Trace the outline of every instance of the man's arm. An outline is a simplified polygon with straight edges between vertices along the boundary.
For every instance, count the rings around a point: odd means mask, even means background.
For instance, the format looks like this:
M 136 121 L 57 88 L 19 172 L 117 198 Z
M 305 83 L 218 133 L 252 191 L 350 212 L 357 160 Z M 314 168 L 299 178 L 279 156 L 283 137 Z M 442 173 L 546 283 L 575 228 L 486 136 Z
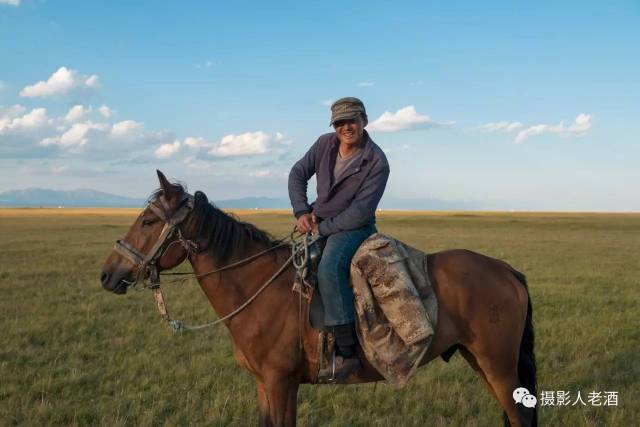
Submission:
M 368 176 L 349 207 L 334 217 L 323 220 L 318 227 L 319 233 L 326 236 L 340 231 L 357 229 L 367 224 L 371 217 L 375 215 L 375 211 L 380 200 L 384 192 L 390 171 L 388 164 L 382 163 L 374 168 L 370 176 Z
M 296 219 L 303 215 L 311 213 L 312 209 L 308 202 L 307 191 L 309 179 L 315 174 L 315 167 L 319 141 L 316 142 L 305 154 L 302 158 L 295 163 L 290 172 L 288 180 L 288 190 L 290 200 Z

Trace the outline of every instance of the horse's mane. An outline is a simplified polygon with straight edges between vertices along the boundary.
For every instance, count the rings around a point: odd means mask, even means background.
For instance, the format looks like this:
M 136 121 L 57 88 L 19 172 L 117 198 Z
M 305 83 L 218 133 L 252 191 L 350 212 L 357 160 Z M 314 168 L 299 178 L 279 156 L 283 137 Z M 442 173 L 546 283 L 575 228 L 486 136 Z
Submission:
M 268 248 L 281 243 L 281 241 L 274 239 L 271 234 L 258 228 L 254 225 L 240 220 L 233 214 L 224 212 L 207 199 L 206 194 L 197 190 L 194 195 L 194 208 L 186 225 L 185 234 L 196 240 L 200 251 L 209 251 L 213 256 L 216 263 L 225 263 L 235 254 L 246 253 L 250 246 L 257 244 Z M 162 188 L 153 192 L 148 201 L 152 201 L 163 194 Z M 171 185 L 181 188 L 186 193 L 185 186 L 175 183 Z

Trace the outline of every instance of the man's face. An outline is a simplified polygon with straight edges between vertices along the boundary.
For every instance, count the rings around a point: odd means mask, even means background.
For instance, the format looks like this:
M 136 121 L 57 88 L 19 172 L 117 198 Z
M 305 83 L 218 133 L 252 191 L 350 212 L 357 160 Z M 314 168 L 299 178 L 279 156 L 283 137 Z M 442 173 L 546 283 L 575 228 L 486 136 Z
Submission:
M 362 140 L 364 129 L 367 124 L 367 120 L 360 115 L 358 118 L 354 119 L 336 121 L 333 126 L 336 132 L 338 138 L 341 144 L 350 145 L 356 145 Z

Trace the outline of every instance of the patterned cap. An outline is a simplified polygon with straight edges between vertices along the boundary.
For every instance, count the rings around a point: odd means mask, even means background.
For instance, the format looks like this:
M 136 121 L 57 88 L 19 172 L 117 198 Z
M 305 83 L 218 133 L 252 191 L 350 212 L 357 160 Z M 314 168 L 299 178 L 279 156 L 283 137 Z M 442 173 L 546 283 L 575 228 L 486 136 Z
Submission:
M 366 116 L 366 111 L 363 103 L 360 99 L 353 97 L 345 97 L 334 102 L 331 106 L 331 113 L 332 111 L 330 126 L 332 126 L 336 121 L 354 119 L 361 115 Z

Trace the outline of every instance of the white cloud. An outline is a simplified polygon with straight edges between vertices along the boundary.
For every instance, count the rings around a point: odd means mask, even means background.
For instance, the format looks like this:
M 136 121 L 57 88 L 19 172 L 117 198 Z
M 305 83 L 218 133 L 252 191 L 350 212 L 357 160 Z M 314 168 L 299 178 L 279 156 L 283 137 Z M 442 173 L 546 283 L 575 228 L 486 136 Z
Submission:
M 99 109 L 100 114 L 104 117 L 106 118 L 110 118 L 113 114 L 113 110 L 111 109 L 106 105 L 102 105 Z
M 14 105 L 9 107 L 0 107 L 0 134 L 2 134 L 3 130 L 7 129 L 14 119 L 21 115 L 26 111 L 25 107 L 18 105 Z
M 184 144 L 190 148 L 194 149 L 204 147 L 206 147 L 210 145 L 204 138 L 200 137 L 188 137 L 184 139 Z
M 322 106 L 330 107 L 333 103 L 334 101 L 330 99 L 325 99 L 327 100 L 323 100 L 321 103 Z
M 99 86 L 98 76 L 94 75 L 88 76 L 82 75 L 75 70 L 67 68 L 63 66 L 53 73 L 47 81 L 40 81 L 32 85 L 25 86 L 20 92 L 20 97 L 46 97 L 65 94 L 76 88 L 95 88 Z
M 261 131 L 256 132 L 249 132 L 237 135 L 227 135 L 214 147 L 209 152 L 209 154 L 221 157 L 263 154 L 268 151 L 267 143 L 273 138 L 266 133 Z
M 293 144 L 293 140 L 289 138 L 287 138 L 287 135 L 281 132 L 276 132 L 275 136 L 274 137 L 274 141 L 281 145 L 289 145 Z
M 180 150 L 181 145 L 180 141 L 177 140 L 172 143 L 168 143 L 160 145 L 154 152 L 155 156 L 161 159 L 166 159 L 172 156 Z
M 259 171 L 252 172 L 251 171 L 250 176 L 255 177 L 268 177 L 272 176 L 272 172 L 269 170 L 257 170 Z
M 438 123 L 433 121 L 429 116 L 420 114 L 416 110 L 414 106 L 410 105 L 402 108 L 394 113 L 386 111 L 376 120 L 369 124 L 367 129 L 371 131 L 386 132 L 394 132 L 411 129 L 445 126 L 449 126 L 454 124 L 454 122 Z
M 52 124 L 52 120 L 47 117 L 47 113 L 45 108 L 34 108 L 31 112 L 21 115 L 25 111 L 26 111 L 24 107 L 17 105 L 7 108 L 0 113 L 0 135 L 10 133 L 36 130 Z
M 96 89 L 100 87 L 99 79 L 97 75 L 92 75 L 87 78 L 86 79 L 84 83 L 86 87 Z
M 53 166 L 50 168 L 50 172 L 55 175 L 62 174 L 68 171 L 69 170 L 69 166 L 61 165 L 57 166 Z
M 523 124 L 519 122 L 513 122 L 501 121 L 499 122 L 493 122 L 487 123 L 481 126 L 481 130 L 482 129 L 489 132 L 503 131 L 510 132 L 522 128 Z
M 89 141 L 90 134 L 95 131 L 100 132 L 104 132 L 108 130 L 108 125 L 104 123 L 95 123 L 88 121 L 87 122 L 75 123 L 60 136 L 52 137 L 48 137 L 41 140 L 40 144 L 44 146 L 57 145 L 63 148 L 76 150 L 86 145 Z
M 366 80 L 368 81 L 363 81 L 358 83 L 358 86 L 361 87 L 370 87 L 375 85 L 375 82 L 370 80 Z
M 74 105 L 69 111 L 65 117 L 64 120 L 71 123 L 79 121 L 92 111 L 92 106 L 86 107 L 82 105 Z
M 592 126 L 592 115 L 581 113 L 576 118 L 573 123 L 566 127 L 563 121 L 556 125 L 541 124 L 530 127 L 519 132 L 514 141 L 517 144 L 521 143 L 529 137 L 546 133 L 554 134 L 562 136 L 580 136 L 585 134 Z
M 14 6 L 19 6 L 21 2 L 21 0 L 0 0 L 0 4 L 4 4 Z
M 114 138 L 119 138 L 132 137 L 141 133 L 143 127 L 142 123 L 137 122 L 132 120 L 126 120 L 113 124 L 110 132 L 110 136 Z

